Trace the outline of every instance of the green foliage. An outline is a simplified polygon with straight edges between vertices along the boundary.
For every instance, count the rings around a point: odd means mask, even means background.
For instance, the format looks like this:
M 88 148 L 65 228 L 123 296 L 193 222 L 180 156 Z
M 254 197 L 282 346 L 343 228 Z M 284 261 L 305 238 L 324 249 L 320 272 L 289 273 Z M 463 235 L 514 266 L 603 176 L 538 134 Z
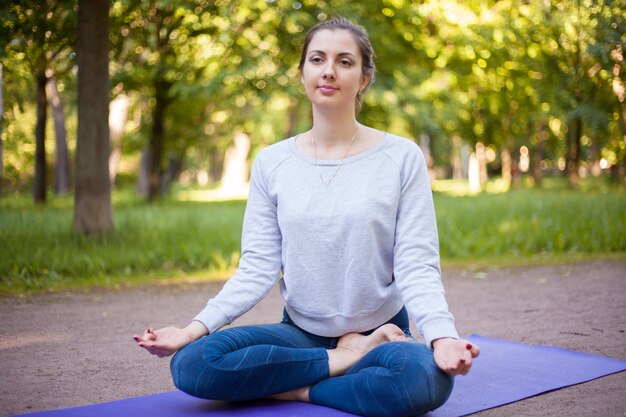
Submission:
M 72 204 L 70 198 L 52 200 L 49 208 L 34 207 L 27 197 L 13 197 L 3 200 L 0 211 L 0 290 L 13 292 L 97 285 L 130 285 L 148 279 L 184 279 L 189 276 L 226 278 L 236 265 L 239 257 L 241 225 L 245 202 L 187 202 L 171 200 L 154 205 L 146 205 L 131 193 L 115 193 L 115 232 L 102 238 L 75 235 L 71 231 Z M 547 183 L 548 190 L 521 189 L 507 194 L 482 194 L 474 196 L 453 197 L 442 193 L 435 193 L 442 258 L 443 262 L 498 263 L 513 258 L 531 258 L 541 255 L 552 257 L 561 255 L 576 256 L 587 254 L 598 256 L 626 252 L 626 192 L 595 185 L 590 192 L 574 192 L 563 186 Z
M 149 139 L 158 84 L 166 94 L 164 157 L 186 158 L 186 168 L 203 169 L 231 144 L 234 133 L 242 130 L 251 137 L 253 150 L 310 127 L 310 115 L 296 66 L 305 31 L 316 23 L 336 15 L 348 16 L 367 28 L 377 54 L 377 80 L 366 96 L 359 119 L 364 123 L 418 140 L 423 135 L 430 136 L 435 164 L 448 169 L 452 136 L 472 145 L 479 141 L 496 151 L 493 169 L 499 167 L 498 150 L 508 149 L 515 159 L 522 144 L 552 167 L 564 156 L 569 121 L 576 116 L 583 121 L 582 159 L 594 164 L 603 157 L 609 165 L 624 165 L 626 149 L 623 139 L 624 111 L 624 2 L 608 0 L 582 0 L 518 2 L 513 0 L 416 2 L 405 0 L 380 0 L 361 2 L 338 0 L 236 0 L 165 0 L 155 1 L 117 0 L 112 2 L 110 39 L 112 97 L 123 92 L 131 98 L 131 112 L 122 143 L 125 160 L 136 160 Z M 76 2 L 20 0 L 0 6 L 0 58 L 5 65 L 6 127 L 19 121 L 13 114 L 18 108 L 33 111 L 22 103 L 33 100 L 33 73 L 41 58 L 59 72 L 74 66 L 73 44 Z M 24 129 L 6 129 L 3 135 L 8 144 L 5 153 L 19 153 L 30 145 L 11 136 Z M 20 175 L 11 175 L 11 185 L 31 174 L 23 164 Z M 546 143 L 538 145 L 537 130 L 547 124 Z M 74 82 L 75 72 L 66 73 L 68 86 Z

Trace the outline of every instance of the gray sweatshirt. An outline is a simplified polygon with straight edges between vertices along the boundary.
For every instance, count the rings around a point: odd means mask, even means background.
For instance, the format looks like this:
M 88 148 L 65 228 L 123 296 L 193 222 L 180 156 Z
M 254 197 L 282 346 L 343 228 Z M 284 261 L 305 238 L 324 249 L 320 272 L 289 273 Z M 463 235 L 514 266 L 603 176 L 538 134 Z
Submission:
M 300 153 L 292 137 L 261 150 L 253 165 L 248 202 L 243 222 L 242 251 L 238 269 L 219 292 L 195 318 L 213 332 L 232 322 L 254 306 L 266 295 L 281 276 L 280 288 L 287 312 L 297 325 L 308 332 L 322 336 L 335 337 L 351 332 L 363 332 L 381 325 L 392 317 L 405 305 L 427 344 L 440 337 L 458 337 L 452 316 L 448 310 L 440 277 L 437 227 L 428 173 L 422 152 L 414 142 L 387 133 L 385 138 L 373 148 L 340 162 L 335 160 L 315 160 Z M 327 182 L 336 173 L 329 185 L 322 184 L 319 174 Z

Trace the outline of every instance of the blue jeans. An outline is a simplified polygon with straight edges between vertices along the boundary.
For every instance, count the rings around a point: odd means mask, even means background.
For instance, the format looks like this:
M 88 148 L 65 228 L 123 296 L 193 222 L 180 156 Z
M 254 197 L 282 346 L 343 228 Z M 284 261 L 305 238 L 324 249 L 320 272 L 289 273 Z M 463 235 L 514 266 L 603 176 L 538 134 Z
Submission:
M 441 406 L 449 398 L 454 380 L 435 365 L 432 351 L 422 344 L 415 342 L 388 342 L 372 350 L 342 376 L 329 377 L 327 349 L 335 349 L 339 338 L 323 337 L 311 334 L 297 327 L 285 312 L 282 323 L 237 327 L 220 331 L 197 340 L 177 352 L 170 365 L 174 383 L 178 389 L 193 396 L 207 399 L 233 401 L 258 399 L 307 386 L 311 402 L 359 415 L 392 417 L 417 416 Z M 408 314 L 404 308 L 388 322 L 396 324 L 410 337 Z

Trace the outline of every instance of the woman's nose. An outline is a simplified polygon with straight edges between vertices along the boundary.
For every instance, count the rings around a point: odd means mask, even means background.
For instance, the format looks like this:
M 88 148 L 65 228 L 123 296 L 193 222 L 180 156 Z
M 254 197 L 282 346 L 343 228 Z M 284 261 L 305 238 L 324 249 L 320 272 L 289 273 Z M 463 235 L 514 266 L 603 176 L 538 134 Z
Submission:
M 329 79 L 333 80 L 335 79 L 335 75 L 334 68 L 332 65 L 327 65 L 325 69 L 324 68 L 323 79 Z

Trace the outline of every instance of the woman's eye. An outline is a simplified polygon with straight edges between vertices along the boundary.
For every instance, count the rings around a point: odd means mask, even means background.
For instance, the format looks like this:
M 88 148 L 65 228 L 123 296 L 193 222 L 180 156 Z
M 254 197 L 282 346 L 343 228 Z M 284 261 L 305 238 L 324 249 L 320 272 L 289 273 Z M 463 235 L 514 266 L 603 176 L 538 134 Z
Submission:
M 310 59 L 310 62 L 315 63 L 320 63 L 322 60 L 322 58 L 318 56 L 315 56 Z
M 346 66 L 351 66 L 352 64 L 353 63 L 349 60 L 341 60 L 340 63 L 341 65 Z

